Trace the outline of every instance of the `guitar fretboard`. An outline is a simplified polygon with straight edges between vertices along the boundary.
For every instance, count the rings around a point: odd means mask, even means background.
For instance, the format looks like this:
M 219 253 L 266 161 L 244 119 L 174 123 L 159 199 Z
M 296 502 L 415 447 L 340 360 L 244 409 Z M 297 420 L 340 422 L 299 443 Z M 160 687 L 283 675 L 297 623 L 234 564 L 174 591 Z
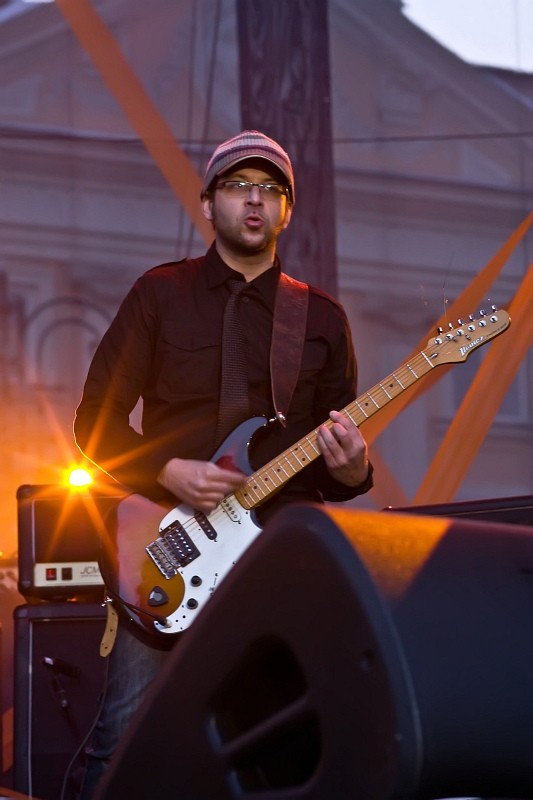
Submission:
M 284 484 L 321 455 L 317 441 L 317 430 L 314 430 L 251 475 L 235 495 L 243 507 L 251 509 L 261 504 L 272 494 L 279 490 Z M 359 426 L 426 374 L 435 366 L 431 360 L 432 350 L 428 348 L 420 353 L 344 408 L 343 412 L 358 426 Z M 334 424 L 330 419 L 324 423 L 328 428 Z

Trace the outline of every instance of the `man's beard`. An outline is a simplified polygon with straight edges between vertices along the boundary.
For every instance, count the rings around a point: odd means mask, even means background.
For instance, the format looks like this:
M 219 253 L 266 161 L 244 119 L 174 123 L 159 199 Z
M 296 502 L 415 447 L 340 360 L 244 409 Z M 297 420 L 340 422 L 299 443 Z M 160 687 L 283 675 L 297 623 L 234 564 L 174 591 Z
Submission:
M 217 223 L 217 215 L 214 211 L 213 216 L 213 225 L 217 236 L 229 250 L 244 256 L 257 253 L 258 254 L 275 247 L 278 235 L 280 231 L 273 229 L 264 222 L 261 232 L 261 236 L 247 236 L 240 226 L 232 226 L 222 225 L 219 227 Z M 253 235 L 253 230 L 249 232 Z

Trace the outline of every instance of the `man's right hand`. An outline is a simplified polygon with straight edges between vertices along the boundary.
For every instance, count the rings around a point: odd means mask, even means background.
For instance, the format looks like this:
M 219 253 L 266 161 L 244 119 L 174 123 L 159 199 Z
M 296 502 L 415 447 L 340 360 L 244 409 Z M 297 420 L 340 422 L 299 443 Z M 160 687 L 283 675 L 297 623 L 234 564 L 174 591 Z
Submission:
M 183 502 L 200 511 L 208 513 L 214 509 L 223 499 L 227 495 L 238 488 L 245 481 L 246 477 L 243 473 L 222 468 L 211 462 L 173 458 L 162 469 L 157 478 L 160 484 Z

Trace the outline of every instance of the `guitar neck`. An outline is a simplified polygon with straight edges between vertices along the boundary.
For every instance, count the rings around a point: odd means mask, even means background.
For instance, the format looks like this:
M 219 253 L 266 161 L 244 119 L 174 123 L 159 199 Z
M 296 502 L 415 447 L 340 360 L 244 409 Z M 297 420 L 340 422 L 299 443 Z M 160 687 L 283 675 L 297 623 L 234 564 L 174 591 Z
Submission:
M 317 430 L 314 430 L 248 477 L 241 489 L 237 490 L 235 496 L 244 508 L 251 509 L 261 504 L 272 494 L 278 491 L 287 482 L 321 455 L 317 440 Z M 342 410 L 358 427 L 435 367 L 426 351 L 422 351 L 409 362 L 405 364 L 347 406 Z M 330 419 L 324 423 L 328 428 L 334 424 Z

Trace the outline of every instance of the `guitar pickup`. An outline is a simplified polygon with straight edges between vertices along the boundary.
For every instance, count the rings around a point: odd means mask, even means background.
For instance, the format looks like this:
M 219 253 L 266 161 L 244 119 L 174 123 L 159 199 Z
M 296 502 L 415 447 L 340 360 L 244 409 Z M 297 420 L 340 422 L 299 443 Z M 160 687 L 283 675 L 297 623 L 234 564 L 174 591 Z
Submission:
M 205 514 L 201 512 L 196 512 L 194 516 L 195 519 L 202 530 L 206 535 L 208 539 L 213 540 L 217 540 L 217 535 L 216 531 L 210 523 L 209 520 Z

